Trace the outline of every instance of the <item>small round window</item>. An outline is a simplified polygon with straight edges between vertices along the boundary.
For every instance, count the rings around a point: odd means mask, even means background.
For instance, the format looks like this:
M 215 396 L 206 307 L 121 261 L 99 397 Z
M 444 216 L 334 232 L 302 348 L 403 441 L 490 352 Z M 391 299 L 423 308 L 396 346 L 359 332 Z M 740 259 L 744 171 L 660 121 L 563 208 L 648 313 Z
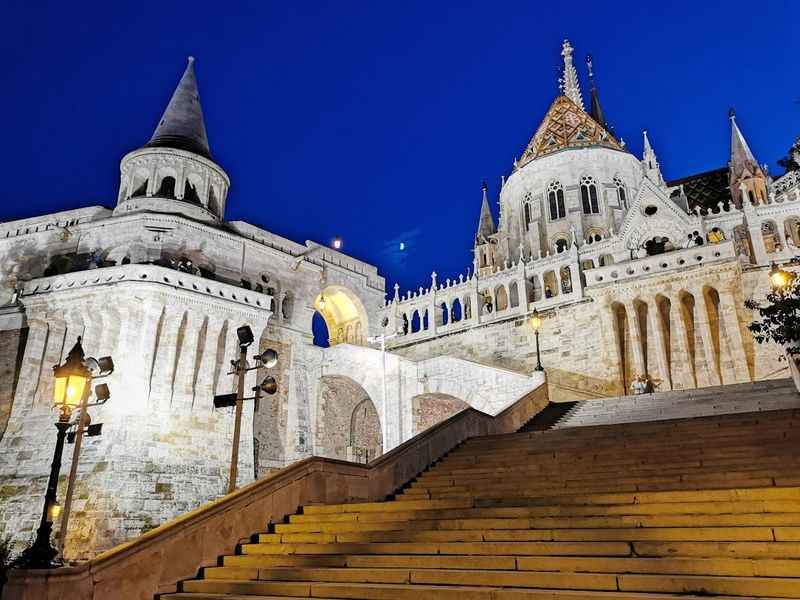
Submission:
M 648 216 L 652 216 L 656 214 L 658 210 L 659 209 L 655 206 L 653 205 L 649 205 L 644 208 L 644 214 Z

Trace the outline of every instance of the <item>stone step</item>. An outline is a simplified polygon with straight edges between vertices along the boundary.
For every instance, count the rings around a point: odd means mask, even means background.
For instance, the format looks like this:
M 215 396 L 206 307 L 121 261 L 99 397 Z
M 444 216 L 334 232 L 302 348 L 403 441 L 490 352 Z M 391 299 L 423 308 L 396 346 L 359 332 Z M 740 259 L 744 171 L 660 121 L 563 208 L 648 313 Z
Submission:
M 294 581 L 262 581 L 213 579 L 188 581 L 183 583 L 183 591 L 188 592 L 258 595 L 323 596 L 353 598 L 425 598 L 432 592 L 431 598 L 458 598 L 481 598 L 480 591 L 486 592 L 483 598 L 492 599 L 494 591 L 501 587 L 618 592 L 648 592 L 680 594 L 729 595 L 744 597 L 765 596 L 784 598 L 800 598 L 800 579 L 793 578 L 623 574 L 603 573 L 574 573 L 494 571 L 417 570 L 409 572 L 412 586 L 385 583 Z
M 487 588 L 475 588 L 444 586 L 426 586 L 416 585 L 400 586 L 384 584 L 326 584 L 324 585 L 308 586 L 308 594 L 312 594 L 316 600 L 336 600 L 341 599 L 364 600 L 663 600 L 676 597 L 672 594 L 660 594 L 616 591 L 612 592 L 593 591 L 517 589 Z M 165 594 L 159 597 L 164 600 L 294 600 L 312 596 L 265 595 L 251 589 L 245 594 L 235 594 L 207 592 Z M 680 594 L 681 600 L 707 600 L 708 595 Z M 729 596 L 715 596 L 715 600 L 741 600 L 741 596 Z M 777 600 L 777 598 L 763 596 L 757 600 Z
M 500 522 L 499 527 L 488 529 L 436 529 L 434 524 L 431 529 L 406 529 L 401 530 L 384 528 L 380 530 L 328 533 L 303 532 L 268 534 L 259 534 L 258 543 L 280 544 L 285 543 L 324 543 L 405 542 L 540 541 L 761 541 L 800 541 L 800 527 L 758 527 L 736 526 L 720 528 L 700 526 L 684 528 L 678 527 L 645 528 L 639 527 L 589 529 L 585 528 L 547 529 L 529 528 L 527 523 L 520 523 L 525 528 L 511 528 Z M 518 520 L 509 520 L 516 525 Z
M 764 527 L 781 526 L 800 526 L 800 513 L 680 514 L 652 515 L 583 516 L 541 517 L 528 518 L 520 515 L 502 517 L 495 513 L 501 509 L 474 509 L 475 512 L 455 511 L 421 515 L 409 515 L 404 518 L 402 513 L 394 515 L 396 520 L 382 521 L 355 519 L 347 521 L 298 521 L 274 526 L 277 533 L 340 533 L 366 531 L 423 530 L 448 530 L 469 528 L 472 524 L 491 522 L 495 529 L 513 528 L 520 523 L 535 529 L 550 528 L 554 529 L 620 527 L 694 527 L 698 526 L 721 527 L 760 526 Z M 479 518 L 481 513 L 489 514 L 488 518 Z

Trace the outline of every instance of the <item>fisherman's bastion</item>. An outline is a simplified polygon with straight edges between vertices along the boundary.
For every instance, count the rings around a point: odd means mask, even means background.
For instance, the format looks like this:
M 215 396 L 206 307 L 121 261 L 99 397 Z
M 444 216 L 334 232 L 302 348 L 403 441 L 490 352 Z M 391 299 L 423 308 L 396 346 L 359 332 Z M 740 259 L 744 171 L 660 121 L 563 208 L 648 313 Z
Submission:
M 292 241 L 245 222 L 224 220 L 231 180 L 214 160 L 204 123 L 193 58 L 187 66 L 149 142 L 122 157 L 118 198 L 109 202 L 0 224 L 0 533 L 13 536 L 18 548 L 30 541 L 36 526 L 52 453 L 52 367 L 62 361 L 79 336 L 88 355 L 113 357 L 117 368 L 108 381 L 112 399 L 91 413 L 92 422 L 103 422 L 103 435 L 84 441 L 64 558 L 84 560 L 224 495 L 233 427 L 232 411 L 213 408 L 213 396 L 235 391 L 230 361 L 237 358 L 237 327 L 250 325 L 260 350 L 277 349 L 277 394 L 244 404 L 238 485 L 243 485 L 312 455 L 366 463 L 468 407 L 495 416 L 545 380 L 537 365 L 537 341 L 529 320 L 534 313 L 541 318 L 540 353 L 550 400 L 580 400 L 629 394 L 634 381 L 644 377 L 652 391 L 684 390 L 789 377 L 778 346 L 756 344 L 747 326 L 754 318 L 743 302 L 767 295 L 771 264 L 788 265 L 800 254 L 800 170 L 775 176 L 753 155 L 734 112 L 720 106 L 720 117 L 730 121 L 730 156 L 709 157 L 719 169 L 666 181 L 652 140 L 671 134 L 667 126 L 644 133 L 644 156 L 634 156 L 608 126 L 594 82 L 586 98 L 581 90 L 570 44 L 564 41 L 562 77 L 551 106 L 499 187 L 499 223 L 491 215 L 495 193 L 485 184 L 474 205 L 477 219 L 473 262 L 461 275 L 434 274 L 416 290 L 387 289 L 378 268 L 325 243 Z M 312 344 L 312 318 L 321 314 L 331 337 L 327 349 Z M 265 373 L 260 368 L 247 374 L 250 391 Z

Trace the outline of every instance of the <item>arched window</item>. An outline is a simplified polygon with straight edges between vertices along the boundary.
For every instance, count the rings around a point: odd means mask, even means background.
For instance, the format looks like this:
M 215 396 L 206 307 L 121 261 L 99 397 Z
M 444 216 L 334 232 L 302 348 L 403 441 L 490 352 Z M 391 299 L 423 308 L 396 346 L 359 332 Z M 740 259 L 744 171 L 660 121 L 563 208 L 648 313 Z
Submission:
M 581 178 L 580 186 L 582 205 L 584 214 L 599 214 L 599 208 L 597 186 L 593 177 L 589 176 L 585 176 Z
M 563 186 L 557 181 L 552 181 L 547 188 L 548 201 L 551 221 L 566 217 L 566 215 Z
M 201 204 L 201 202 L 195 184 L 187 180 L 185 183 L 183 199 L 184 201 L 196 204 Z
M 619 176 L 614 176 L 613 182 L 616 188 L 617 195 L 620 207 L 626 209 L 627 209 L 627 197 L 626 192 L 625 185 L 623 181 Z
M 555 244 L 554 245 L 556 253 L 560 253 L 566 251 L 569 246 L 569 241 L 565 238 L 562 237 L 555 240 Z
M 529 231 L 531 220 L 531 205 L 527 201 L 524 205 L 524 220 L 525 232 Z
M 530 225 L 532 221 L 531 198 L 532 200 L 531 192 L 527 191 L 523 197 L 523 213 L 524 229 L 526 232 L 529 231 Z
M 157 195 L 162 197 L 169 198 L 174 198 L 175 190 L 175 185 L 176 181 L 174 177 L 171 176 L 167 176 L 162 179 Z

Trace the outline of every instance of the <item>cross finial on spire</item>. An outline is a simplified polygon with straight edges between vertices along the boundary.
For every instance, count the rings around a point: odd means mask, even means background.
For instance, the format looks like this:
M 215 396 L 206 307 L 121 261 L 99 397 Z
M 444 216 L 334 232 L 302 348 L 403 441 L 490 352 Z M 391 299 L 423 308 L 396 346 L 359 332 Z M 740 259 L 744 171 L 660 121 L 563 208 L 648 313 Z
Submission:
M 584 111 L 584 106 L 579 84 L 577 73 L 572 60 L 573 49 L 568 40 L 565 39 L 562 45 L 562 50 L 561 54 L 564 60 L 563 75 L 563 94 L 571 100 Z

